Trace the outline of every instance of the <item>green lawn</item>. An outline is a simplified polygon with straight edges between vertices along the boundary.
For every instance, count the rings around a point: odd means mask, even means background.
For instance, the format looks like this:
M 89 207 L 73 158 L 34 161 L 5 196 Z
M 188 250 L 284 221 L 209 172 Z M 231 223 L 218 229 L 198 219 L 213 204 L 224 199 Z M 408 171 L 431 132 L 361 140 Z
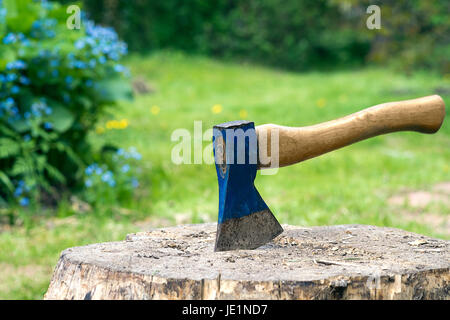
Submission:
M 203 131 L 218 123 L 239 119 L 243 116 L 257 124 L 272 123 L 291 126 L 304 126 L 333 119 L 382 102 L 414 98 L 431 94 L 438 90 L 446 90 L 447 95 L 443 97 L 449 110 L 449 79 L 425 73 L 402 75 L 390 70 L 369 68 L 349 71 L 294 73 L 254 66 L 219 62 L 211 59 L 164 52 L 145 57 L 133 56 L 127 62 L 134 76 L 145 78 L 154 90 L 152 94 L 137 96 L 133 103 L 125 103 L 102 123 L 112 119 L 127 119 L 130 125 L 124 130 L 106 130 L 103 134 L 92 134 L 92 139 L 99 141 L 105 139 L 123 147 L 134 146 L 143 154 L 141 183 L 136 199 L 118 214 L 108 212 L 80 214 L 64 218 L 44 218 L 24 226 L 5 228 L 0 233 L 0 299 L 41 298 L 46 289 L 60 252 L 67 247 L 102 241 L 122 240 L 127 233 L 136 231 L 146 223 L 153 226 L 188 222 L 214 221 L 217 217 L 218 186 L 214 165 L 176 165 L 171 162 L 171 152 L 176 143 L 170 140 L 174 129 L 183 128 L 193 132 L 194 121 L 203 121 Z M 397 227 L 431 236 L 449 239 L 450 235 L 441 232 L 431 226 L 404 219 L 401 213 L 409 208 L 394 207 L 386 203 L 390 196 L 406 189 L 428 190 L 436 183 L 450 180 L 450 120 L 448 119 L 436 135 L 425 135 L 413 132 L 403 132 L 377 137 L 293 166 L 280 169 L 276 175 L 258 175 L 256 180 L 257 188 L 280 222 L 299 225 L 315 225 L 355 223 Z M 445 206 L 436 204 L 425 207 L 421 212 L 448 217 L 450 209 Z M 66 205 L 57 212 L 60 217 L 66 216 Z

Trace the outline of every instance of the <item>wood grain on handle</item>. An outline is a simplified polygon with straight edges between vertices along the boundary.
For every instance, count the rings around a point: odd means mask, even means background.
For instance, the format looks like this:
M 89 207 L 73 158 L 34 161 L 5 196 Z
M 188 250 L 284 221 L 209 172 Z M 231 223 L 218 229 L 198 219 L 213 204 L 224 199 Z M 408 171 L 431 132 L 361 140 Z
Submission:
M 259 151 L 263 147 L 259 138 L 263 130 L 267 137 L 267 155 L 271 155 L 270 145 L 271 130 L 278 130 L 279 140 L 279 168 L 312 158 L 331 151 L 374 136 L 399 131 L 415 131 L 423 133 L 434 133 L 441 127 L 445 114 L 445 105 L 443 99 L 437 95 L 433 95 L 416 99 L 380 104 L 338 119 L 307 127 L 289 127 L 267 124 L 255 127 L 258 137 Z M 260 162 L 260 167 L 271 167 L 270 163 L 264 164 Z

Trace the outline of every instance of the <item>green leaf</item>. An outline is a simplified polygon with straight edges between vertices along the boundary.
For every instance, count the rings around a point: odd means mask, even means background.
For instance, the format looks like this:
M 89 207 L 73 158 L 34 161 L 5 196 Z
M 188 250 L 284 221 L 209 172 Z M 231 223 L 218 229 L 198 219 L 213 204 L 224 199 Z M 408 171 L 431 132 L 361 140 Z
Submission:
M 31 0 L 3 0 L 5 7 L 7 11 L 6 21 L 7 27 L 15 32 L 20 32 L 24 33 L 28 32 L 31 28 L 34 21 L 38 19 L 41 9 L 40 4 L 35 2 Z
M 7 187 L 9 191 L 13 192 L 14 191 L 14 187 L 11 181 L 7 175 L 2 171 L 0 171 L 0 182 Z
M 35 156 L 35 160 L 38 171 L 43 171 L 44 167 L 45 169 L 47 159 L 45 155 L 41 155 L 36 157 Z
M 22 133 L 26 131 L 30 130 L 31 127 L 29 122 L 25 120 L 16 120 L 10 124 L 16 131 Z
M 70 146 L 68 146 L 61 142 L 57 142 L 55 145 L 57 149 L 58 150 L 66 153 L 69 158 L 80 167 L 83 167 L 84 165 L 83 161 L 81 159 L 73 150 Z
M 12 169 L 11 174 L 14 176 L 25 174 L 33 172 L 33 165 L 28 161 L 22 158 L 20 158 L 15 161 L 15 162 Z
M 4 198 L 0 196 L 0 208 L 4 208 L 7 207 L 7 203 L 5 199 Z
M 1 132 L 6 135 L 12 137 L 17 137 L 18 135 L 12 130 L 7 127 L 7 126 L 0 124 L 0 132 Z
M 0 45 L 0 70 L 4 70 L 9 62 L 16 60 L 16 52 L 8 46 L 4 46 Z
M 0 39 L 3 39 L 6 35 L 6 27 L 5 23 L 2 22 L 4 21 L 0 21 Z
M 6 138 L 0 138 L 0 159 L 5 158 L 6 158 L 18 155 L 20 150 L 20 145 L 14 140 Z
M 83 96 L 79 96 L 76 100 L 78 104 L 80 104 L 81 107 L 82 105 L 85 109 L 89 109 L 93 106 L 93 102 L 87 97 Z
M 45 169 L 51 178 L 61 183 L 65 183 L 66 181 L 65 177 L 64 176 L 58 169 L 51 165 L 47 163 L 45 163 L 44 166 Z
M 75 117 L 72 112 L 71 112 L 66 108 L 62 105 L 54 102 L 51 102 L 50 104 L 52 108 L 52 113 L 46 118 L 52 123 L 54 130 L 55 130 L 61 133 L 67 131 L 72 125 L 75 119 Z

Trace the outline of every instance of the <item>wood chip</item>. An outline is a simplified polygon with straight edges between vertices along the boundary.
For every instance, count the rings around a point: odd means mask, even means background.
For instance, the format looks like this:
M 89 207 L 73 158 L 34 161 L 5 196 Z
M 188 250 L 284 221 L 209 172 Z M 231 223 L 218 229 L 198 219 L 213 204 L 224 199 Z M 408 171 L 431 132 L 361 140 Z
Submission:
M 410 242 L 407 243 L 412 246 L 417 246 L 422 245 L 427 243 L 427 241 L 422 239 L 418 239 Z

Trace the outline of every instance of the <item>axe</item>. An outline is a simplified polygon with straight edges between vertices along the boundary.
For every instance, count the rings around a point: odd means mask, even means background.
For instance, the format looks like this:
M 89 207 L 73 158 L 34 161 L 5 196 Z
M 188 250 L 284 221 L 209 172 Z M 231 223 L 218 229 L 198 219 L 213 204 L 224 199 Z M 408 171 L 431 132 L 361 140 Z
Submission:
M 219 201 L 218 222 L 215 246 L 215 251 L 221 251 L 241 249 L 255 249 L 271 240 L 283 232 L 282 228 L 254 186 L 257 169 L 280 167 L 291 165 L 374 136 L 399 131 L 414 131 L 430 134 L 440 130 L 445 114 L 445 105 L 443 100 L 438 94 L 416 99 L 380 104 L 338 119 L 307 127 L 289 127 L 267 124 L 255 127 L 252 121 L 233 121 L 213 126 L 213 148 L 219 187 Z

